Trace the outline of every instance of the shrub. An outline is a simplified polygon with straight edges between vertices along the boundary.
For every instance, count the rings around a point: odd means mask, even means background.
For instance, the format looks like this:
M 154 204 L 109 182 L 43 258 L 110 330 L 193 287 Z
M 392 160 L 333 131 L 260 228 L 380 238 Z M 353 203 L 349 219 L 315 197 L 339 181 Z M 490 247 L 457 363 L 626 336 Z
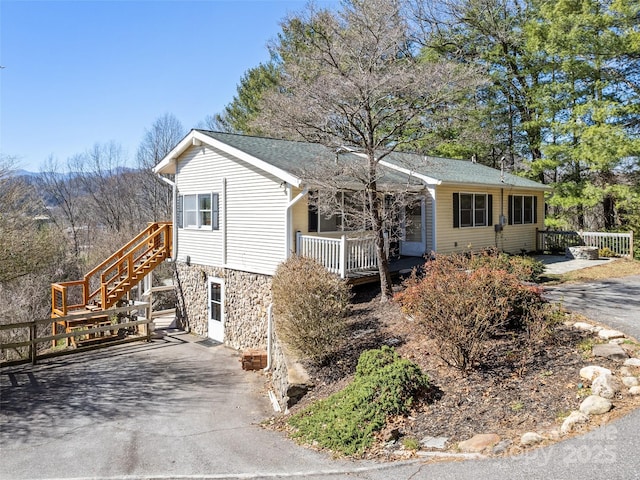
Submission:
M 598 252 L 599 257 L 608 258 L 614 258 L 619 256 L 618 254 L 609 248 L 607 247 L 603 247 L 605 248 L 600 248 Z
M 469 268 L 476 269 L 483 266 L 496 270 L 503 270 L 514 275 L 520 280 L 524 282 L 537 282 L 540 276 L 544 273 L 545 267 L 543 263 L 532 257 L 526 256 L 515 256 L 500 252 L 495 249 L 488 249 L 478 254 L 469 255 Z
M 448 257 L 438 257 L 425 265 L 425 276 L 421 279 L 414 277 L 407 282 L 405 290 L 396 295 L 404 311 L 412 316 L 425 327 L 429 335 L 436 340 L 441 358 L 448 364 L 467 373 L 485 354 L 490 347 L 487 340 L 493 336 L 510 328 L 523 329 L 524 313 L 543 303 L 540 288 L 523 285 L 515 275 L 504 270 L 481 266 L 473 270 L 468 268 L 474 260 L 455 255 Z
M 545 346 L 550 338 L 552 338 L 556 327 L 563 321 L 563 315 L 561 309 L 556 305 L 543 303 L 533 305 L 523 313 L 522 318 L 520 323 L 521 327 L 519 338 L 520 342 L 520 346 L 518 354 L 519 358 L 519 363 L 518 374 L 522 375 L 533 361 L 535 357 Z
M 419 390 L 428 387 L 428 377 L 421 372 L 418 366 L 407 360 L 400 357 L 392 348 L 386 346 L 381 349 L 366 351 L 360 356 L 354 379 L 346 388 L 323 400 L 318 401 L 292 417 L 288 422 L 297 429 L 293 436 L 307 442 L 316 442 L 321 446 L 346 455 L 360 454 L 374 442 L 374 433 L 385 427 L 387 416 L 407 414 Z
M 346 329 L 346 321 L 349 310 L 350 291 L 347 283 L 329 272 L 320 264 L 309 258 L 294 256 L 279 265 L 273 279 L 272 287 L 277 336 L 288 345 L 294 353 L 315 362 L 320 361 L 332 352 L 343 340 Z

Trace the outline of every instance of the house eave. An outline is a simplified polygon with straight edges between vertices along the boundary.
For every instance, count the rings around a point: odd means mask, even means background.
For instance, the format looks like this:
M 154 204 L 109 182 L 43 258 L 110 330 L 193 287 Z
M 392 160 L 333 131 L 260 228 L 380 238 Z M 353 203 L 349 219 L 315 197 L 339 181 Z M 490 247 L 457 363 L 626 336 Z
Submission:
M 441 181 L 431 177 L 416 172 L 410 169 L 396 165 L 396 164 L 384 160 L 380 160 L 379 164 L 403 173 L 411 177 L 417 178 L 429 186 L 438 185 L 442 183 Z
M 514 189 L 527 190 L 550 191 L 553 189 L 546 185 L 539 186 L 535 185 L 518 185 L 511 183 L 506 182 L 500 183 L 488 183 L 466 182 L 456 182 L 442 181 L 439 185 L 446 186 L 463 186 L 471 188 L 473 187 L 478 188 L 503 188 Z
M 204 145 L 223 152 L 229 155 L 239 159 L 257 168 L 273 175 L 280 180 L 296 187 L 302 186 L 302 180 L 296 176 L 271 164 L 215 139 L 196 130 L 191 130 L 187 136 L 172 149 L 153 169 L 154 173 L 159 174 L 175 174 L 177 165 L 178 158 L 193 145 L 199 146 Z

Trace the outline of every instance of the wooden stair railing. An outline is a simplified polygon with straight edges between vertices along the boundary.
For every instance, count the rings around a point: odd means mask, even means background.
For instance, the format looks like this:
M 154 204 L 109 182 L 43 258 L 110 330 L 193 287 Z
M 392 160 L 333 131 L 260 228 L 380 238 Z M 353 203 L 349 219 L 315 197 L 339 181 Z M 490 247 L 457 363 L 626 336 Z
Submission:
M 171 255 L 172 247 L 172 224 L 168 222 L 156 222 L 151 224 L 134 238 L 112 255 L 85 275 L 82 280 L 63 282 L 52 284 L 52 318 L 62 317 L 75 312 L 105 310 L 111 307 L 130 291 L 140 280 Z M 69 292 L 72 288 L 76 292 L 71 304 Z

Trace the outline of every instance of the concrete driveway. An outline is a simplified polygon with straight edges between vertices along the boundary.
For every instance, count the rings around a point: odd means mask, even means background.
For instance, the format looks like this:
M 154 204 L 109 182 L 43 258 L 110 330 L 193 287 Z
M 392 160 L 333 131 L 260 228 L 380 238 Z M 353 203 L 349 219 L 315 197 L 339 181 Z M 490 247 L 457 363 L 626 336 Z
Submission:
M 425 459 L 395 463 L 338 460 L 296 445 L 279 433 L 261 428 L 258 424 L 272 414 L 261 373 L 241 371 L 238 353 L 179 331 L 147 344 L 128 345 L 51 360 L 40 365 L 6 368 L 0 371 L 0 479 L 72 479 L 89 478 L 105 480 L 168 479 L 250 479 L 269 478 L 306 479 L 467 479 L 471 480 L 605 478 L 609 480 L 640 479 L 640 410 L 591 433 L 516 457 L 429 464 Z M 564 299 L 566 308 L 584 309 L 585 314 L 640 338 L 640 276 L 591 284 L 562 285 L 551 289 L 549 295 Z

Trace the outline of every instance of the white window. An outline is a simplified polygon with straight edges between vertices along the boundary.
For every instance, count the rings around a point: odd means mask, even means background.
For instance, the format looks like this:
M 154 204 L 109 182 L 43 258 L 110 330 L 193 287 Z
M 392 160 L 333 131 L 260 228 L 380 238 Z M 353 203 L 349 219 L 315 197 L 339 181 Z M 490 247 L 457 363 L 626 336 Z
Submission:
M 219 229 L 219 195 L 216 193 L 207 193 L 205 194 L 200 194 L 180 195 L 178 199 L 178 209 L 177 213 L 178 221 L 178 228 L 204 228 L 216 230 Z

